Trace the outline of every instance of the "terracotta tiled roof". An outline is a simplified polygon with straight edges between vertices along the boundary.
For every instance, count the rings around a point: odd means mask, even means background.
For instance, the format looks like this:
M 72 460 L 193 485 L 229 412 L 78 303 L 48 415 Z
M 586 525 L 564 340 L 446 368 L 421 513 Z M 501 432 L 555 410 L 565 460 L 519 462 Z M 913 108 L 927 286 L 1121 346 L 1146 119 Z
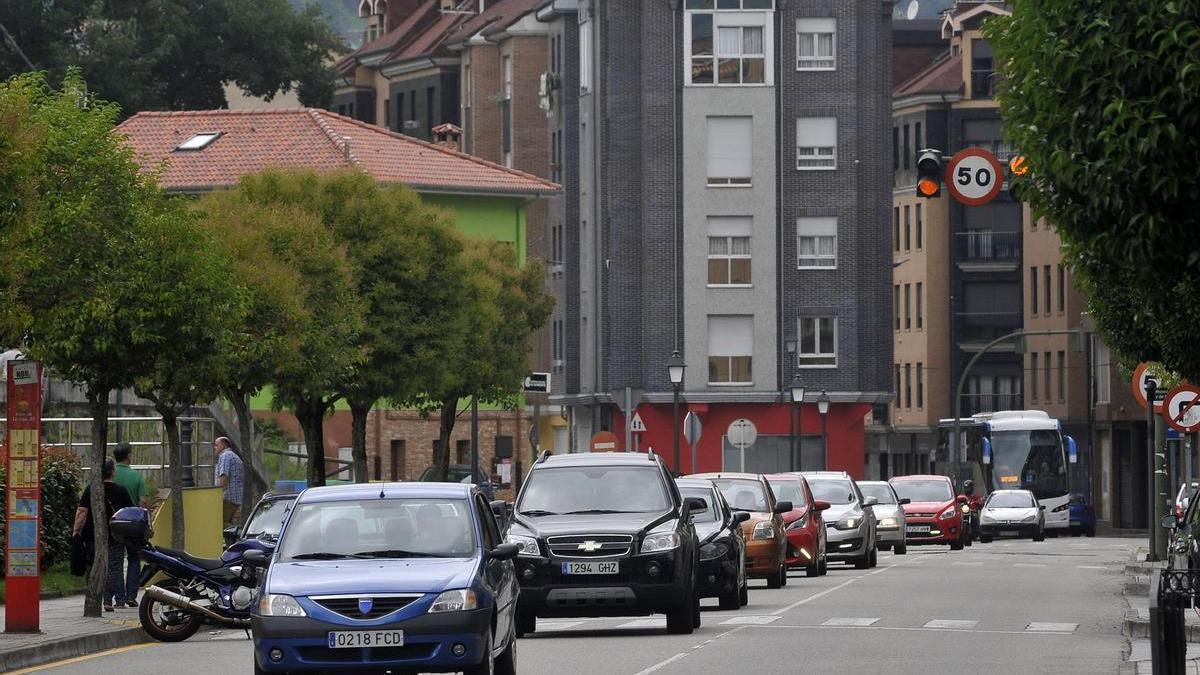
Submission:
M 962 74 L 962 53 L 952 56 L 947 54 L 908 80 L 897 85 L 893 90 L 893 97 L 898 98 L 923 94 L 946 93 L 959 93 L 963 91 L 964 85 Z
M 197 192 L 233 186 L 241 176 L 270 168 L 304 167 L 323 171 L 354 165 L 384 183 L 404 183 L 420 192 L 533 196 L 548 195 L 559 191 L 558 185 L 530 174 L 510 169 L 469 155 L 319 109 L 304 108 L 289 110 L 227 110 L 139 113 L 123 122 L 116 131 L 125 136 L 145 169 L 163 166 L 159 182 L 170 191 Z M 176 151 L 177 146 L 202 132 L 218 132 L 222 135 L 199 151 Z M 345 148 L 344 138 L 349 138 L 349 152 Z

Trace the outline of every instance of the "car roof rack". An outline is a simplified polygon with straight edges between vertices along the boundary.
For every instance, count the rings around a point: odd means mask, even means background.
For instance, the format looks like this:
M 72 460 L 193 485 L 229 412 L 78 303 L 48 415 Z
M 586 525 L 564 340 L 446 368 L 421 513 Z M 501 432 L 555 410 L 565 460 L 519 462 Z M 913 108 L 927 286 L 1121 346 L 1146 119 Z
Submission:
M 543 449 L 535 463 L 544 463 L 547 459 L 552 453 L 550 449 Z

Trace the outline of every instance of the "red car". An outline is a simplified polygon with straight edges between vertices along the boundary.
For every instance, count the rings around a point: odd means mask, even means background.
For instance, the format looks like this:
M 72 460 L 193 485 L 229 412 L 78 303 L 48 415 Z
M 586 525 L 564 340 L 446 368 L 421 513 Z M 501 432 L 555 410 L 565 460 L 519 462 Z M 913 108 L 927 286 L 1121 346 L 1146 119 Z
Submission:
M 889 482 L 901 499 L 908 499 L 909 503 L 903 505 L 906 521 L 906 545 L 939 544 L 948 544 L 952 550 L 961 550 L 964 545 L 964 537 L 962 515 L 959 506 L 967 501 L 964 496 L 955 496 L 953 485 L 948 477 L 937 475 L 912 475 L 892 478 Z
M 789 568 L 804 568 L 808 577 L 823 576 L 827 572 L 826 549 L 826 529 L 821 512 L 831 507 L 828 502 L 814 499 L 805 478 L 797 474 L 773 474 L 765 476 L 777 501 L 790 500 L 794 508 L 783 514 L 787 540 L 786 562 Z

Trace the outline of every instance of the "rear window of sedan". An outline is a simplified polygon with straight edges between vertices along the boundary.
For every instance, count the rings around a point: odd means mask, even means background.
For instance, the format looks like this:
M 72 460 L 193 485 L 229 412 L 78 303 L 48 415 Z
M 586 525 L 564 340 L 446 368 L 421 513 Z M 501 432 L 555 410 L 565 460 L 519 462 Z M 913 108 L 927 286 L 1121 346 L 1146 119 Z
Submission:
M 855 501 L 855 496 L 853 488 L 849 480 L 841 479 L 809 478 L 809 485 L 815 499 L 826 501 L 832 504 L 842 505 L 851 503 Z
M 860 483 L 859 488 L 865 497 L 875 497 L 880 505 L 893 505 L 898 503 L 894 494 L 890 488 L 884 484 L 864 484 Z
M 300 503 L 295 507 L 279 544 L 282 560 L 328 560 L 352 558 L 395 558 L 418 557 L 452 558 L 471 557 L 477 549 L 468 501 L 461 499 L 374 499 Z
M 768 483 L 777 501 L 791 501 L 795 509 L 805 508 L 807 501 L 802 482 L 798 480 L 774 480 L 768 479 Z
M 741 479 L 715 479 L 714 483 L 733 509 L 754 512 L 764 512 L 768 510 L 767 496 L 761 482 L 757 480 Z

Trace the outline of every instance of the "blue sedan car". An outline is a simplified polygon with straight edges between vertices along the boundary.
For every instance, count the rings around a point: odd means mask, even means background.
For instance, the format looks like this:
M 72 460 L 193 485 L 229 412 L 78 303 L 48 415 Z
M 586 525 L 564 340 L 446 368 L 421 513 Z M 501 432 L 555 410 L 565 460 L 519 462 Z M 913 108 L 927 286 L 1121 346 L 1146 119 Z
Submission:
M 403 672 L 515 673 L 514 609 L 519 590 L 512 560 L 519 550 L 515 544 L 504 544 L 490 505 L 475 486 L 443 483 L 392 483 L 313 488 L 302 492 L 291 510 L 270 563 L 252 621 L 255 673 L 298 672 L 364 668 Z

